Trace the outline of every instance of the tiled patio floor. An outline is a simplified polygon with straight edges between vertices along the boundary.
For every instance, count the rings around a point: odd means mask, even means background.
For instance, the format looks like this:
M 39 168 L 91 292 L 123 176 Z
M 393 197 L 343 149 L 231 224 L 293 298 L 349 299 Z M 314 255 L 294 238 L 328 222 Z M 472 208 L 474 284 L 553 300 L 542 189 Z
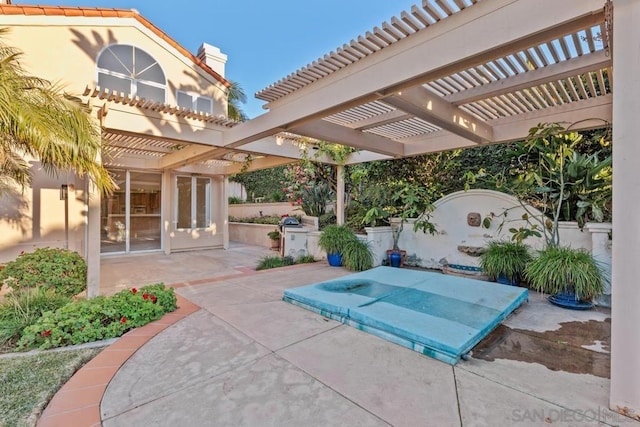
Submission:
M 142 285 L 161 277 L 175 263 L 179 273 L 169 271 L 164 283 L 179 283 L 178 294 L 195 304 L 183 303 L 191 314 L 178 313 L 160 320 L 165 323 L 178 320 L 164 330 L 159 323 L 132 332 L 102 353 L 78 373 L 126 360 L 105 387 L 103 376 L 96 375 L 99 385 L 82 384 L 86 391 L 96 395 L 104 389 L 98 413 L 95 403 L 83 409 L 104 426 L 175 425 L 318 426 L 367 425 L 447 426 L 574 425 L 640 425 L 607 409 L 609 388 L 608 371 L 608 338 L 600 335 L 607 329 L 608 310 L 577 312 L 552 307 L 537 293 L 488 340 L 476 348 L 476 357 L 452 367 L 282 301 L 283 289 L 346 275 L 347 271 L 320 263 L 256 272 L 250 269 L 260 249 L 236 247 L 231 252 L 178 254 L 166 258 L 135 257 L 105 260 L 102 273 L 117 287 Z M 122 272 L 143 266 L 153 269 L 137 282 Z M 593 334 L 576 334 L 577 326 L 601 331 Z M 579 352 L 581 363 L 570 363 Z

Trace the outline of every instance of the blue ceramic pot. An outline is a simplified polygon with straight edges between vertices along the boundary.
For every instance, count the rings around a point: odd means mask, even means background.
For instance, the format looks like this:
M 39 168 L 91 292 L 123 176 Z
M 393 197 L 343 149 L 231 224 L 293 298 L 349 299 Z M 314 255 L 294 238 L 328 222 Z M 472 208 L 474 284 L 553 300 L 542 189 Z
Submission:
M 339 253 L 335 253 L 331 254 L 327 254 L 327 258 L 329 265 L 335 267 L 339 267 L 343 265 L 342 262 L 342 255 Z
M 394 267 L 399 268 L 401 265 L 402 258 L 402 254 L 398 252 L 392 252 L 388 255 L 390 267 Z
M 518 286 L 519 284 L 519 280 L 511 280 L 505 276 L 503 275 L 498 275 L 497 279 L 496 277 L 496 282 L 500 284 L 514 286 Z
M 549 296 L 548 300 L 553 304 L 564 308 L 576 310 L 585 310 L 593 308 L 594 306 L 593 302 L 583 301 L 577 300 L 575 292 L 569 292 L 565 291 L 565 292 Z

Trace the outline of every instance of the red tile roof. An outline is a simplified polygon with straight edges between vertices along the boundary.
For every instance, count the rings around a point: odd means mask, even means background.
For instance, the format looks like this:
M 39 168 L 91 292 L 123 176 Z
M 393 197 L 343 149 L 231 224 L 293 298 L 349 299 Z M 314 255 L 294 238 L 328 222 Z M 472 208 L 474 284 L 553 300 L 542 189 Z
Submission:
M 109 8 L 96 8 L 51 6 L 20 5 L 4 4 L 0 4 L 0 15 L 27 15 L 32 16 L 36 15 L 57 16 L 111 17 L 134 18 L 160 38 L 164 40 L 196 64 L 205 71 L 227 87 L 232 84 L 181 45 L 152 23 L 134 10 L 129 10 Z

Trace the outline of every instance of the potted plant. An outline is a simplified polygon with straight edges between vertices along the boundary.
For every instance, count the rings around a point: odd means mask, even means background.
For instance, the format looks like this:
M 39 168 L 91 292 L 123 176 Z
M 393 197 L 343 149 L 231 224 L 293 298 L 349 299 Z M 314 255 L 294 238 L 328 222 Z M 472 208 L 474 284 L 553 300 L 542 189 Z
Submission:
M 538 256 L 530 263 L 525 270 L 524 276 L 526 280 L 533 289 L 549 294 L 548 300 L 552 303 L 565 308 L 576 309 L 588 309 L 593 307 L 592 300 L 603 292 L 604 284 L 607 279 L 598 265 L 597 261 L 585 250 L 559 246 L 549 246 L 539 252 Z
M 322 231 L 319 238 L 318 244 L 320 248 L 326 251 L 329 265 L 334 266 L 342 266 L 342 257 L 343 251 L 347 244 L 357 239 L 357 238 L 351 229 L 345 225 L 337 225 L 333 224 L 325 227 Z
M 271 241 L 271 249 L 274 250 L 279 250 L 280 248 L 280 241 L 281 237 L 280 233 L 277 229 L 267 233 L 267 234 Z
M 342 249 L 343 261 L 345 267 L 350 270 L 355 271 L 362 271 L 367 270 L 373 267 L 373 255 L 370 249 L 369 243 L 357 238 L 346 243 L 345 247 Z
M 532 257 L 527 246 L 520 242 L 514 241 L 503 241 L 495 240 L 489 242 L 485 250 L 480 256 L 480 267 L 492 280 L 496 280 L 498 283 L 517 286 L 519 284 L 525 269 L 532 259 Z
M 401 181 L 396 184 L 395 190 L 390 193 L 388 190 L 379 192 L 372 198 L 371 203 L 375 206 L 368 210 L 363 218 L 361 223 L 373 226 L 381 222 L 391 225 L 393 243 L 392 248 L 387 251 L 389 265 L 399 267 L 403 265 L 406 255 L 406 251 L 400 249 L 398 244 L 400 236 L 406 223 L 413 219 L 413 230 L 427 232 L 432 234 L 436 232 L 435 225 L 430 221 L 432 208 L 431 202 L 432 196 L 426 188 L 413 182 Z M 398 221 L 391 220 L 397 217 Z

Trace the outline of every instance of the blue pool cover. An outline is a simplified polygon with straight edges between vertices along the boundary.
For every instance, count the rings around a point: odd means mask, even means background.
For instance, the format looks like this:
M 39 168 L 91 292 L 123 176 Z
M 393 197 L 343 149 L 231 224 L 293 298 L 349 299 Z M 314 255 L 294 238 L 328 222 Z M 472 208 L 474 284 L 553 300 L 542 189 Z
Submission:
M 482 339 L 528 298 L 528 290 L 523 288 L 435 273 L 388 267 L 379 267 L 350 275 L 338 279 L 285 290 L 283 300 L 295 304 L 450 364 L 454 365 Z

